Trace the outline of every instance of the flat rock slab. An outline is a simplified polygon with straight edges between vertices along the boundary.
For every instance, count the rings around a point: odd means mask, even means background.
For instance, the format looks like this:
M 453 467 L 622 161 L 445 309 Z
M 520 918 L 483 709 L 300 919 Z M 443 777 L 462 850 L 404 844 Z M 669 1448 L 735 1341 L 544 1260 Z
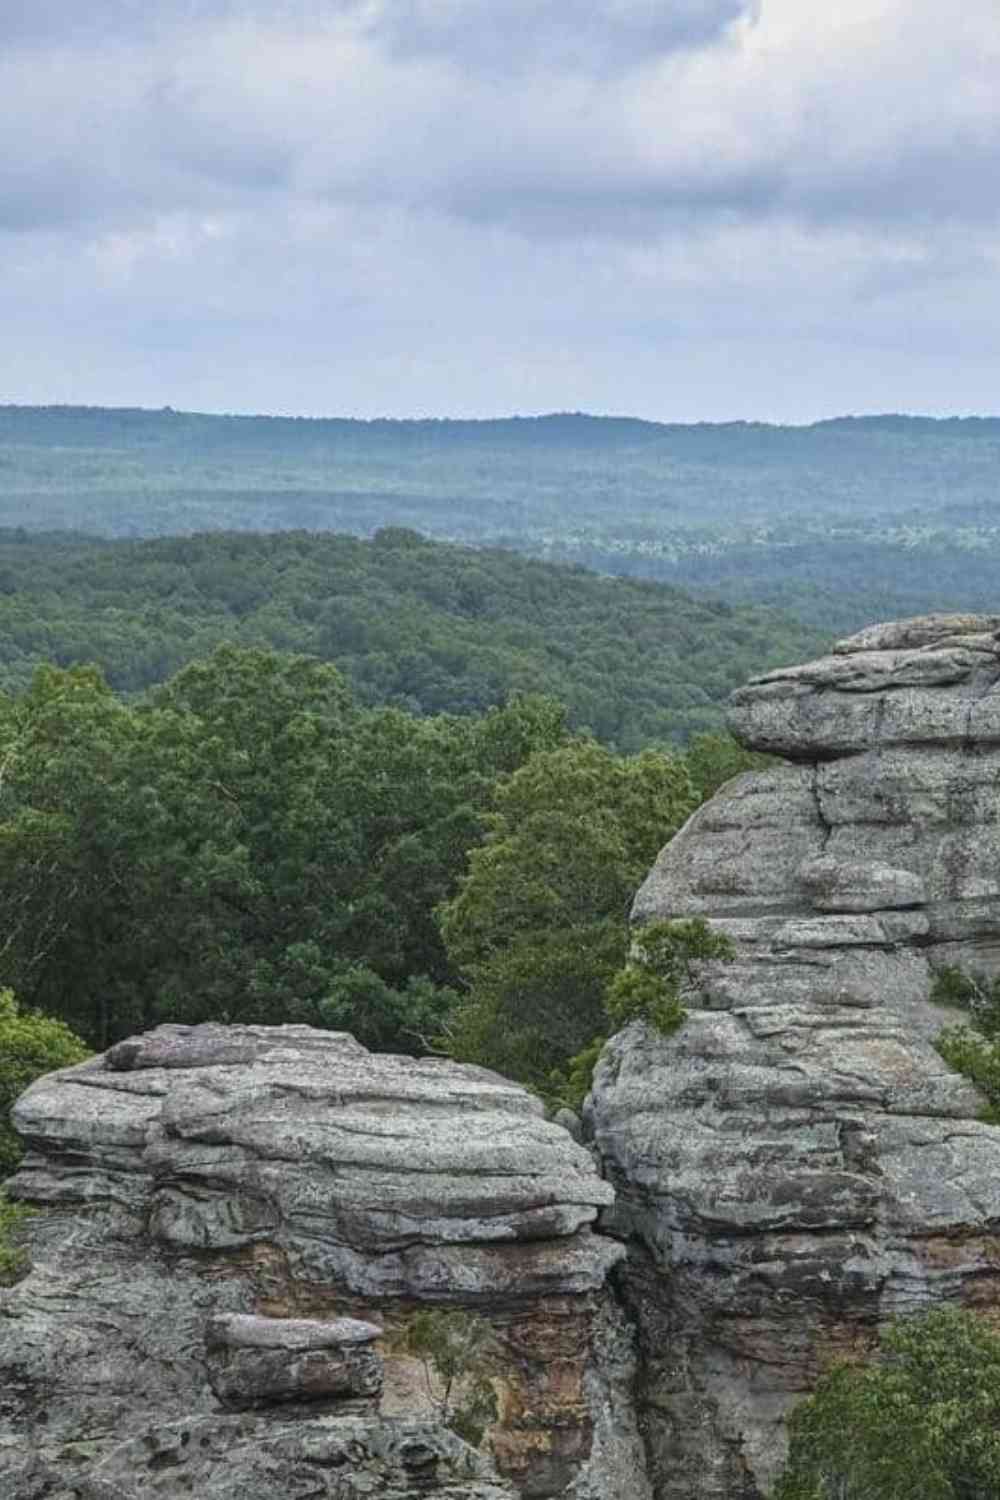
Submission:
M 231 1348 L 272 1349 L 290 1351 L 314 1350 L 370 1344 L 383 1335 L 379 1325 L 359 1319 L 337 1318 L 326 1321 L 314 1319 L 285 1319 L 243 1314 L 222 1314 L 211 1319 L 206 1330 L 206 1342 L 213 1346 Z

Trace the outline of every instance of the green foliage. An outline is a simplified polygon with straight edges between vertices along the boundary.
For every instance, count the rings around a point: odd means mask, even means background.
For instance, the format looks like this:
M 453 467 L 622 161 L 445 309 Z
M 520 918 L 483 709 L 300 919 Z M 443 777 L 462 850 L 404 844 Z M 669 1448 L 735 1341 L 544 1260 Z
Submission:
M 22 1010 L 10 989 L 0 989 L 0 1179 L 15 1171 L 22 1154 L 20 1141 L 9 1121 L 9 1112 L 14 1102 L 29 1084 L 45 1073 L 83 1061 L 89 1054 L 83 1043 L 60 1020 L 35 1012 Z M 5 1215 L 15 1211 L 5 1208 L 0 1197 L 0 1247 Z M 3 1257 L 0 1249 L 0 1276 L 3 1272 Z
M 413 1315 L 406 1330 L 406 1350 L 422 1362 L 428 1396 L 442 1421 L 473 1447 L 479 1447 L 488 1426 L 496 1420 L 498 1410 L 496 1396 L 488 1374 L 492 1337 L 489 1324 L 469 1312 L 422 1310 Z
M 1000 1049 L 996 1041 L 987 1040 L 970 1027 L 959 1026 L 944 1029 L 935 1040 L 935 1047 L 939 1054 L 951 1068 L 969 1078 L 986 1098 L 987 1104 L 982 1113 L 982 1118 L 989 1123 L 1000 1124 Z
M 0 703 L 0 898 L 5 914 L 4 973 L 28 1004 L 60 1015 L 97 1046 L 162 1020 L 302 1021 L 348 1027 L 373 1046 L 422 1052 L 456 1001 L 455 979 L 432 910 L 454 894 L 469 848 L 481 839 L 495 784 L 538 750 L 550 751 L 567 737 L 562 711 L 548 700 L 525 696 L 476 718 L 417 719 L 399 710 L 358 708 L 334 666 L 306 658 L 225 645 L 204 661 L 191 664 L 143 704 L 121 703 L 93 668 L 39 669 L 28 693 Z
M 635 937 L 629 961 L 615 976 L 608 990 L 606 1008 L 610 1019 L 618 1029 L 638 1018 L 665 1034 L 675 1031 L 685 1018 L 683 995 L 698 984 L 696 965 L 706 961 L 730 961 L 734 955 L 733 943 L 725 935 L 712 932 L 704 918 L 652 923 L 640 929 Z
M 449 956 L 468 982 L 468 994 L 446 1028 L 447 1049 L 458 1058 L 500 1070 L 546 1092 L 551 1071 L 562 1068 L 605 1026 L 604 994 L 625 956 L 627 905 L 657 852 L 693 808 L 694 796 L 683 761 L 654 751 L 623 759 L 591 741 L 579 741 L 537 755 L 496 788 L 488 840 L 470 855 L 469 870 L 454 898 L 440 907 L 441 928 Z
M 0 688 L 27 689 L 37 664 L 99 663 L 115 691 L 135 697 L 222 644 L 309 656 L 337 664 L 363 706 L 389 705 L 416 714 L 481 714 L 519 694 L 545 694 L 566 704 L 570 726 L 628 752 L 719 726 L 726 694 L 753 672 L 816 654 L 826 638 L 770 611 L 732 610 L 711 601 L 697 601 L 668 588 L 599 576 L 497 550 L 475 551 L 386 527 L 371 541 L 287 531 L 275 536 L 223 535 L 100 543 L 75 537 L 27 538 L 0 531 Z
M 1000 1035 L 1000 977 L 993 979 L 979 973 L 970 974 L 958 966 L 943 966 L 935 972 L 930 998 L 936 1004 L 961 1008 L 970 1012 L 977 1030 L 991 1039 Z
M 565 1069 L 554 1069 L 550 1075 L 544 1092 L 551 1109 L 566 1107 L 578 1114 L 582 1111 L 584 1103 L 592 1085 L 593 1073 L 608 1038 L 600 1033 L 585 1047 L 569 1060 Z
M 726 782 L 743 772 L 761 770 L 777 763 L 775 757 L 745 749 L 728 733 L 701 733 L 693 737 L 685 750 L 685 763 L 700 802 L 706 802 Z
M 730 961 L 735 951 L 729 938 L 712 932 L 702 918 L 650 924 L 635 933 L 627 962 L 615 971 L 606 985 L 604 1000 L 605 1018 L 617 1030 L 634 1020 L 641 1019 L 665 1036 L 675 1032 L 687 1017 L 682 998 L 698 985 L 697 964 L 706 961 Z M 590 1089 L 593 1072 L 608 1037 L 602 1030 L 562 1068 L 553 1069 L 543 1091 L 553 1108 L 564 1105 L 579 1112 Z
M 629 962 L 615 975 L 608 988 L 606 1006 L 610 1018 L 618 1030 L 636 1019 L 645 1021 L 662 1034 L 669 1035 L 678 1029 L 687 1015 L 678 994 L 650 969 L 641 963 Z
M 508 661 L 524 672 L 517 636 L 536 601 L 529 586 L 498 608 L 490 567 L 469 556 L 467 578 L 429 577 L 415 531 L 483 546 L 501 545 L 608 574 L 627 574 L 729 602 L 729 618 L 708 601 L 663 594 L 661 645 L 651 631 L 637 651 L 616 631 L 605 644 L 632 661 L 634 684 L 603 662 L 598 630 L 572 645 L 573 722 L 606 733 L 581 699 L 614 717 L 620 708 L 595 679 L 622 684 L 627 698 L 648 693 L 639 740 L 624 725 L 612 738 L 623 748 L 718 726 L 721 699 L 752 672 L 815 654 L 832 637 L 868 623 L 946 609 L 993 609 L 1000 541 L 992 498 L 1000 429 L 995 419 L 931 420 L 890 416 L 830 421 L 792 429 L 753 423 L 678 425 L 572 415 L 478 423 L 312 421 L 201 416 L 191 413 L 0 407 L 0 525 L 13 528 L 0 552 L 0 630 L 11 680 L 26 681 L 36 661 L 100 660 L 117 689 L 144 686 L 208 651 L 225 635 L 278 649 L 325 654 L 327 636 L 364 700 L 369 701 L 343 651 L 358 654 L 375 689 L 451 694 L 425 711 L 456 710 L 460 695 L 489 692 L 491 669 Z M 263 578 L 233 532 L 276 532 L 337 530 L 364 537 L 380 526 L 385 563 L 404 576 L 409 561 L 422 599 L 454 618 L 459 631 L 426 629 L 395 655 L 382 644 L 387 633 L 402 648 L 407 601 L 369 576 L 360 587 L 304 587 L 290 542 L 281 544 L 282 562 Z M 39 528 L 122 537 L 171 537 L 160 552 L 124 539 L 115 545 L 37 536 Z M 437 649 L 448 639 L 473 646 L 466 671 Z M 666 702 L 673 728 L 653 728 L 656 699 Z M 483 621 L 504 634 L 500 643 L 474 630 Z M 776 605 L 809 622 L 810 629 L 767 607 Z M 643 586 L 610 582 L 608 596 Z
M 426 1051 L 440 1033 L 449 1015 L 459 1002 L 459 992 L 448 987 L 435 985 L 427 976 L 410 977 L 401 988 L 394 988 L 368 967 L 357 963 L 332 978 L 329 994 L 318 1003 L 319 1016 L 323 1024 L 333 1029 L 349 1032 L 364 1045 L 375 1051 L 398 1045 L 409 1051 Z
M 27 1251 L 16 1243 L 15 1232 L 30 1213 L 29 1209 L 9 1201 L 0 1189 L 0 1287 L 12 1285 L 28 1270 L 29 1260 Z
M 945 966 L 936 972 L 930 998 L 938 1004 L 961 1008 L 970 1013 L 970 1024 L 944 1028 L 935 1040 L 936 1049 L 948 1065 L 971 1080 L 985 1097 L 987 1103 L 982 1116 L 989 1123 L 1000 1123 L 1000 978 L 992 980 L 981 974 L 969 974 L 956 966 Z
M 821 1381 L 814 1394 L 795 1409 L 790 1420 L 790 1451 L 787 1465 L 772 1493 L 772 1500 L 982 1500 L 1000 1494 L 1000 1336 L 972 1313 L 945 1307 L 896 1324 L 885 1333 L 880 1358 L 866 1365 L 840 1365 Z

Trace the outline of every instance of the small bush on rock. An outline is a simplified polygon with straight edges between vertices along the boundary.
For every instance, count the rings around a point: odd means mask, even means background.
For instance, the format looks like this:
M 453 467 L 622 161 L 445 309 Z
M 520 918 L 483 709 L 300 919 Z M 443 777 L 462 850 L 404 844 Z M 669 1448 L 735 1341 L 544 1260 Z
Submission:
M 699 961 L 731 961 L 735 952 L 732 942 L 722 934 L 714 933 L 702 917 L 683 921 L 662 921 L 645 926 L 635 935 L 629 960 L 613 977 L 605 993 L 604 1009 L 614 1029 L 620 1029 L 634 1020 L 644 1021 L 662 1034 L 671 1035 L 685 1020 L 684 997 L 697 990 L 699 982 L 696 966 Z M 545 1096 L 552 1107 L 566 1106 L 579 1113 L 590 1089 L 593 1072 L 608 1037 L 601 1033 L 571 1059 L 565 1069 L 551 1072 Z
M 487 1374 L 487 1364 L 492 1336 L 489 1326 L 484 1320 L 466 1312 L 424 1310 L 414 1315 L 407 1328 L 405 1348 L 423 1364 L 427 1393 L 442 1422 L 465 1441 L 476 1447 L 480 1445 L 487 1427 L 496 1420 L 498 1410 L 496 1396 Z
M 689 920 L 653 923 L 641 929 L 635 937 L 633 951 L 627 964 L 617 973 L 608 989 L 606 1007 L 609 1018 L 619 1028 L 636 1019 L 643 1020 L 664 1034 L 673 1033 L 685 1019 L 684 995 L 698 988 L 695 964 L 709 960 L 730 961 L 734 955 L 733 944 L 728 938 L 711 930 L 703 918 Z
M 936 1049 L 948 1065 L 972 1081 L 988 1101 L 982 1117 L 989 1123 L 1000 1123 L 1000 979 L 991 980 L 981 974 L 968 974 L 958 967 L 948 966 L 937 972 L 931 993 L 932 1002 L 959 1007 L 969 1012 L 970 1024 L 945 1028 L 936 1039 Z

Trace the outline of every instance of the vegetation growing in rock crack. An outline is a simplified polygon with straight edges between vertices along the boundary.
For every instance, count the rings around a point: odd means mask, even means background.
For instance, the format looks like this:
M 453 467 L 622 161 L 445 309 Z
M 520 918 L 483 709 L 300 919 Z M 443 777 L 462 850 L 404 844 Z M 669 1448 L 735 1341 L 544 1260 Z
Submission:
M 488 1374 L 493 1334 L 486 1321 L 466 1311 L 421 1310 L 413 1315 L 406 1329 L 405 1349 L 422 1363 L 426 1393 L 441 1421 L 474 1447 L 480 1446 L 487 1428 L 496 1420 L 498 1413 L 496 1394 Z
M 948 1065 L 974 1082 L 987 1101 L 982 1117 L 989 1123 L 1000 1123 L 1000 978 L 991 979 L 981 974 L 970 974 L 955 966 L 946 966 L 937 971 L 931 993 L 931 1001 L 967 1010 L 970 1023 L 944 1028 L 935 1041 L 936 1049 Z
M 27 1251 L 17 1243 L 13 1236 L 19 1225 L 30 1215 L 30 1210 L 9 1200 L 0 1188 L 0 1287 L 13 1285 L 29 1268 L 29 1257 Z
M 673 1034 L 686 1018 L 684 999 L 700 987 L 699 964 L 710 961 L 730 962 L 736 953 L 730 938 L 712 930 L 704 919 L 698 918 L 650 923 L 635 931 L 627 962 L 614 974 L 605 993 L 604 1010 L 614 1029 L 620 1029 L 636 1019 L 645 1022 L 663 1035 Z M 608 1036 L 602 1032 L 570 1060 L 566 1070 L 552 1070 L 546 1090 L 551 1102 L 579 1110 L 590 1088 L 592 1074 Z
M 895 1324 L 885 1332 L 879 1354 L 866 1364 L 842 1364 L 821 1379 L 814 1393 L 795 1408 L 789 1422 L 790 1447 L 787 1465 L 772 1492 L 772 1500 L 983 1500 L 1000 1495 L 1000 1335 L 972 1312 L 945 1307 Z

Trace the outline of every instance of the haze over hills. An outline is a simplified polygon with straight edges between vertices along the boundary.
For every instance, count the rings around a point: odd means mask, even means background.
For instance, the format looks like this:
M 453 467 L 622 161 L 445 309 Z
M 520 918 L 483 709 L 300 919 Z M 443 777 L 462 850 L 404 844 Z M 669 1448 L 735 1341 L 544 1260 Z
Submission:
M 365 536 L 386 525 L 403 525 L 442 539 L 508 547 L 609 572 L 653 578 L 727 598 L 787 607 L 822 631 L 850 630 L 871 619 L 939 609 L 992 606 L 1000 552 L 1000 418 L 844 417 L 797 428 L 751 423 L 677 425 L 577 414 L 481 421 L 301 419 L 101 408 L 0 407 L 0 526 L 73 531 L 108 537 L 147 537 L 210 530 L 337 530 Z

